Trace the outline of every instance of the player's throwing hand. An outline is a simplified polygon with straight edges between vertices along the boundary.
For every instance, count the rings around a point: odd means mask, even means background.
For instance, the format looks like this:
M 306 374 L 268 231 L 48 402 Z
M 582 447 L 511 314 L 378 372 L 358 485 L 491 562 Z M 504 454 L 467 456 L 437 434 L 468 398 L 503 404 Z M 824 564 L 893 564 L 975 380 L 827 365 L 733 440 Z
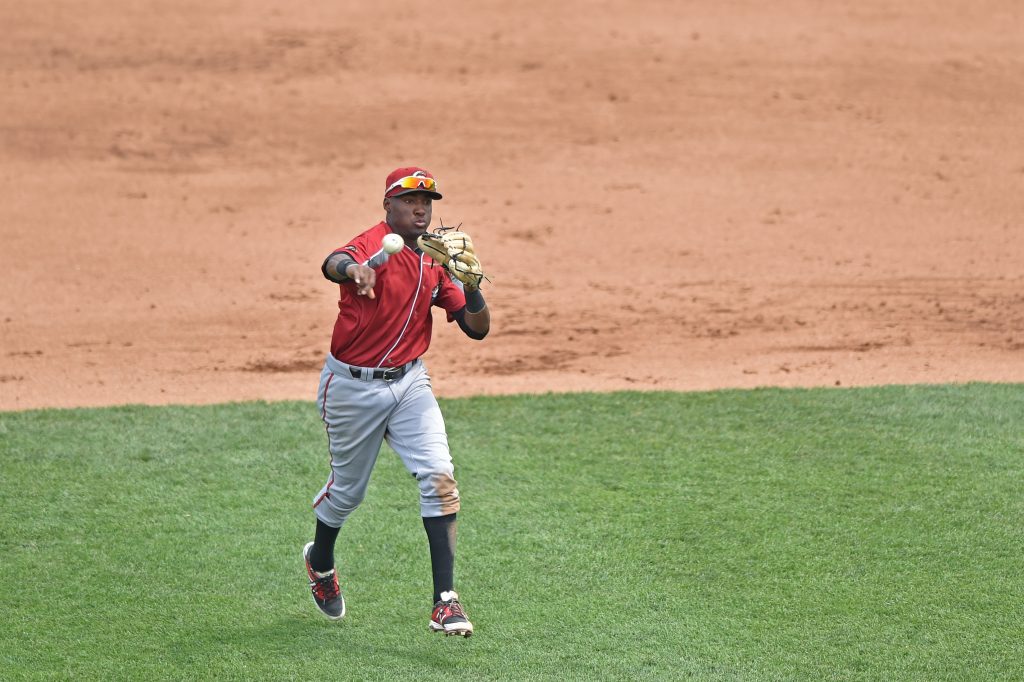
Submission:
M 374 269 L 366 265 L 356 263 L 352 263 L 346 267 L 345 273 L 347 277 L 353 281 L 356 286 L 356 294 L 360 296 L 367 296 L 371 299 L 375 299 L 374 286 L 376 282 L 376 273 Z

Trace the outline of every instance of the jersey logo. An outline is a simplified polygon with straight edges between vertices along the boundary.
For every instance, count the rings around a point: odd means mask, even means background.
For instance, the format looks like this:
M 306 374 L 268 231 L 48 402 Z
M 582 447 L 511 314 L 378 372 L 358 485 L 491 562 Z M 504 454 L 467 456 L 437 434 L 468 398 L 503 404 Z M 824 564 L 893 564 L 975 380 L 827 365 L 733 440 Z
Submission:
M 356 252 L 357 250 L 356 246 L 351 245 L 349 245 L 344 247 L 345 250 L 350 250 L 348 251 Z
M 432 289 L 431 296 L 431 302 L 433 302 L 436 298 L 439 292 L 440 286 L 442 285 L 438 284 Z

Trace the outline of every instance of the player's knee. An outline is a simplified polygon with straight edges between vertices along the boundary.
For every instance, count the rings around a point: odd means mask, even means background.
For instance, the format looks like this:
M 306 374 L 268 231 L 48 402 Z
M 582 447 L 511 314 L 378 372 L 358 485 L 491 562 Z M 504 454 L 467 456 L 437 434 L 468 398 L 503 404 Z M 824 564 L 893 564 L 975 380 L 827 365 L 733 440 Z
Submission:
M 421 507 L 424 516 L 434 516 L 445 515 L 457 512 L 460 508 L 460 502 L 459 493 L 452 469 L 450 465 L 435 471 L 417 474 L 420 490 Z
M 346 494 L 340 493 L 336 491 L 332 491 L 323 501 L 320 506 L 326 506 L 329 510 L 329 514 L 331 518 L 343 521 L 359 506 L 365 497 L 365 493 L 359 494 L 352 493 Z

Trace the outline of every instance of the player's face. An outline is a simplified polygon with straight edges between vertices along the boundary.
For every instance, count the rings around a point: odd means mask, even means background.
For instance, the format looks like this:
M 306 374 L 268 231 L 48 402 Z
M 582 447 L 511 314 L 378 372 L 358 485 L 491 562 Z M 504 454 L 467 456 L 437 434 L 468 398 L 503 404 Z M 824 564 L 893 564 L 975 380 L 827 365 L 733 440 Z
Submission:
M 384 205 L 387 215 L 387 222 L 396 233 L 409 241 L 426 232 L 430 225 L 432 210 L 432 198 L 424 192 L 412 192 L 401 196 L 384 199 Z

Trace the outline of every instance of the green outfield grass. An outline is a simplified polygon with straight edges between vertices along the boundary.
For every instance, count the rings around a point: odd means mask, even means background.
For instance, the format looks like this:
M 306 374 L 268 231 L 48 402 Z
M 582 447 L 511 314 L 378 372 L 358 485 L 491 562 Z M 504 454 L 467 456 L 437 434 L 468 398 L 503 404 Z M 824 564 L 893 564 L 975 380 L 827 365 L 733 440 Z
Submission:
M 460 515 L 458 588 L 478 633 L 467 641 L 427 632 L 431 589 L 425 537 L 418 516 L 416 485 L 386 447 L 363 507 L 348 521 L 339 541 L 339 567 L 350 613 L 340 624 L 322 619 L 309 599 L 300 553 L 314 526 L 309 502 L 327 475 L 326 439 L 312 404 L 294 403 L 0 413 L 0 679 L 77 679 L 512 680 L 535 679 L 961 680 L 1024 679 L 1024 385 L 959 386 L 499 397 L 442 401 L 465 507 Z

